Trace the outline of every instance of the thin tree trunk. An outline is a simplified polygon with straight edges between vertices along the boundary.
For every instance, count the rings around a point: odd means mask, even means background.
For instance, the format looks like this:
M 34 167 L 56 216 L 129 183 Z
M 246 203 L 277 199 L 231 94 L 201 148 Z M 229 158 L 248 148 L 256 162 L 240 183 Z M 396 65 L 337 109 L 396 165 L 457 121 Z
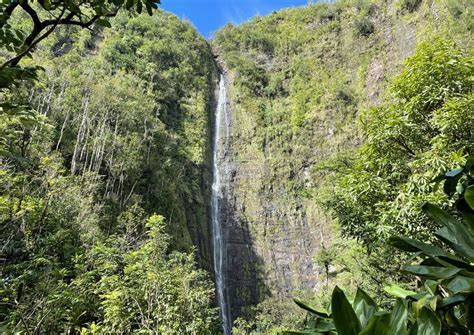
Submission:
M 66 125 L 67 122 L 69 117 L 70 111 L 70 109 L 67 110 L 66 116 L 63 123 L 62 128 L 61 126 L 60 136 L 56 145 L 56 146 L 55 150 L 57 151 L 58 150 L 62 140 L 64 132 Z
M 75 147 L 73 154 L 71 166 L 71 173 L 73 176 L 76 172 L 77 168 L 77 161 L 79 149 L 79 147 L 81 143 L 83 138 L 83 134 L 86 121 L 88 108 L 89 100 L 89 96 L 84 97 L 83 112 L 80 128 L 79 128 L 76 140 Z

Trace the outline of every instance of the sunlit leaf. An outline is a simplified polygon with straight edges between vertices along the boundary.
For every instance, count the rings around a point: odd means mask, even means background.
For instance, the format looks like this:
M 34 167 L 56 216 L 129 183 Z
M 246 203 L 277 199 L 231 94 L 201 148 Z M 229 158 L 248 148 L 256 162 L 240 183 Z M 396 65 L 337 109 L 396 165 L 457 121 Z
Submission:
M 386 335 L 390 334 L 390 330 L 387 326 L 390 322 L 390 314 L 386 312 L 380 312 L 373 315 L 369 321 L 367 325 L 358 335 Z
M 406 297 L 417 294 L 415 293 L 417 292 L 407 290 L 402 288 L 397 285 L 394 284 L 389 286 L 384 287 L 384 290 L 389 294 L 396 297 L 405 299 Z

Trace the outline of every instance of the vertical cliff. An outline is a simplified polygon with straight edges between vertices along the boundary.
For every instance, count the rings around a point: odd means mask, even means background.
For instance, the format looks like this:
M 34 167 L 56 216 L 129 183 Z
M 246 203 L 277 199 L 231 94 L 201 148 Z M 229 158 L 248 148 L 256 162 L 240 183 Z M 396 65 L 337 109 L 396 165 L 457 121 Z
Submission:
M 323 163 L 336 156 L 351 160 L 350 151 L 360 143 L 356 122 L 357 112 L 380 103 L 391 77 L 398 72 L 404 59 L 413 52 L 419 42 L 438 34 L 449 35 L 461 41 L 469 38 L 468 16 L 472 7 L 467 1 L 340 1 L 333 4 L 314 4 L 302 8 L 288 9 L 263 17 L 259 17 L 239 26 L 227 25 L 217 33 L 213 41 L 214 50 L 226 70 L 232 114 L 231 161 L 228 172 L 229 188 L 225 217 L 228 287 L 233 317 L 241 315 L 247 307 L 269 296 L 289 296 L 297 292 L 317 290 L 321 283 L 323 269 L 314 261 L 317 253 L 331 242 L 331 223 L 317 203 L 323 186 L 331 183 Z

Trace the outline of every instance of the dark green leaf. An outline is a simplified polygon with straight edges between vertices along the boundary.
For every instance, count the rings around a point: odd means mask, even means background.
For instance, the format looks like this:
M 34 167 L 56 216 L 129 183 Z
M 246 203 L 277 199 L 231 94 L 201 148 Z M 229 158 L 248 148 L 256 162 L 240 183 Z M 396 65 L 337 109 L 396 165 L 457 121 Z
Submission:
M 307 331 L 286 331 L 282 333 L 285 335 L 322 335 L 324 334 L 313 330 L 309 330 Z
M 127 11 L 128 10 L 132 8 L 134 4 L 134 0 L 127 0 L 126 3 L 125 8 L 126 6 Z
M 441 331 L 441 323 L 434 312 L 430 309 L 426 307 L 423 307 L 420 316 L 417 320 L 417 335 L 439 335 Z
M 474 157 L 469 157 L 467 160 L 466 164 L 465 165 L 464 169 L 469 172 L 474 169 Z
M 462 213 L 462 215 L 463 221 L 466 227 L 469 227 L 470 230 L 474 230 L 474 214 L 468 213 Z
M 428 280 L 425 281 L 424 286 L 431 295 L 435 295 L 436 294 L 439 282 L 437 281 L 428 279 Z
M 461 255 L 472 260 L 474 259 L 474 232 L 462 222 L 456 219 L 446 212 L 434 205 L 425 202 L 422 207 L 423 212 L 437 223 L 444 226 L 444 227 L 438 230 L 435 235 L 448 244 Z
M 148 14 L 151 16 L 153 15 L 153 11 L 152 7 L 149 2 L 145 2 L 145 6 Z
M 437 307 L 441 309 L 444 308 L 450 308 L 463 302 L 466 301 L 466 297 L 462 295 L 456 295 L 449 297 L 445 298 L 439 303 Z
M 360 332 L 361 328 L 360 322 L 355 313 L 352 307 L 346 297 L 344 293 L 340 288 L 336 286 L 333 292 L 331 302 L 332 314 L 335 326 L 339 335 L 356 335 Z
M 110 22 L 105 19 L 97 19 L 99 20 L 95 21 L 96 24 L 104 27 L 111 28 L 111 26 Z
M 43 9 L 50 10 L 51 8 L 51 0 L 44 0 L 44 3 L 43 1 L 42 6 L 45 8 Z
M 334 331 L 336 330 L 334 325 L 333 323 L 322 318 L 318 318 L 318 320 L 316 320 L 316 324 L 314 326 L 314 330 L 320 332 L 327 332 Z
M 296 304 L 301 308 L 304 309 L 309 312 L 317 315 L 324 318 L 330 318 L 330 316 L 324 309 L 315 307 L 301 301 L 302 300 L 297 299 L 293 299 Z
M 462 174 L 459 174 L 453 177 L 450 177 L 445 180 L 444 187 L 444 191 L 448 196 L 452 196 L 455 192 L 456 191 L 456 187 L 458 184 L 459 180 L 462 176 Z
M 442 257 L 453 262 L 451 263 L 457 265 L 464 263 L 462 260 L 454 255 L 448 253 L 444 250 L 438 247 L 425 243 L 419 241 L 404 237 L 399 237 L 395 236 L 390 238 L 389 243 L 398 249 L 410 252 L 414 252 L 421 251 L 426 255 L 430 257 Z
M 441 279 L 445 279 L 450 278 L 459 273 L 462 269 L 457 268 L 439 267 L 431 266 L 413 265 L 403 266 L 403 271 L 422 277 L 426 278 Z

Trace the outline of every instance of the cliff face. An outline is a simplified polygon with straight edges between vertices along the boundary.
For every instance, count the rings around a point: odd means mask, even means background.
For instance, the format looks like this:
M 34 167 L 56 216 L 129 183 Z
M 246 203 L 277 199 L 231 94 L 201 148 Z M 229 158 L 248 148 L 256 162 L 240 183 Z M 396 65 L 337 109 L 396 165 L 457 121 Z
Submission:
M 258 17 L 240 26 L 228 25 L 218 32 L 213 41 L 213 46 L 225 69 L 229 87 L 232 115 L 232 130 L 228 176 L 229 189 L 225 206 L 227 269 L 226 273 L 233 318 L 245 312 L 245 307 L 262 300 L 268 296 L 290 296 L 296 292 L 317 290 L 321 282 L 323 269 L 314 261 L 318 251 L 331 242 L 331 223 L 317 203 L 323 186 L 331 183 L 323 163 L 335 157 L 350 159 L 350 151 L 361 142 L 357 130 L 356 118 L 359 111 L 380 103 L 391 77 L 398 72 L 404 59 L 412 53 L 419 42 L 438 34 L 450 35 L 460 42 L 469 38 L 469 28 L 461 22 L 470 22 L 467 18 L 471 6 L 468 1 L 446 2 L 421 0 L 416 2 L 346 1 L 330 4 L 316 4 L 301 8 L 284 10 L 265 17 Z

